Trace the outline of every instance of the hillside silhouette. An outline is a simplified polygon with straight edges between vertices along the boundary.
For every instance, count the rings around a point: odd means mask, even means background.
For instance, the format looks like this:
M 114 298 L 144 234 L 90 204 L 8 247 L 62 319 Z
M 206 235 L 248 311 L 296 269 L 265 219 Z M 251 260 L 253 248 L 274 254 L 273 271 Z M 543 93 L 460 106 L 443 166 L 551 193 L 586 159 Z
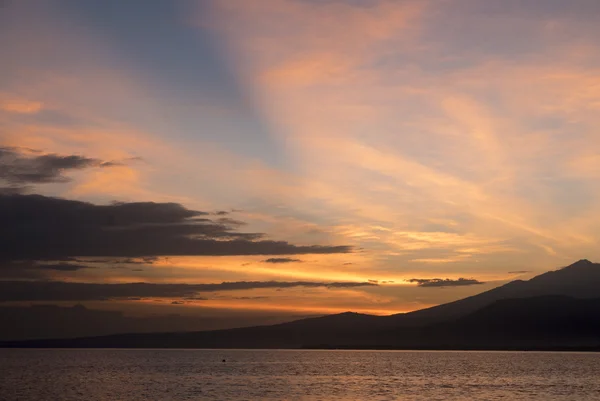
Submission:
M 518 280 L 474 296 L 434 307 L 409 313 L 386 316 L 374 316 L 349 312 L 273 325 L 234 329 L 194 332 L 142 333 L 68 339 L 1 342 L 0 346 L 10 347 L 189 348 L 358 348 L 391 349 L 565 349 L 600 350 L 600 266 L 585 259 L 564 268 L 542 274 L 526 281 Z

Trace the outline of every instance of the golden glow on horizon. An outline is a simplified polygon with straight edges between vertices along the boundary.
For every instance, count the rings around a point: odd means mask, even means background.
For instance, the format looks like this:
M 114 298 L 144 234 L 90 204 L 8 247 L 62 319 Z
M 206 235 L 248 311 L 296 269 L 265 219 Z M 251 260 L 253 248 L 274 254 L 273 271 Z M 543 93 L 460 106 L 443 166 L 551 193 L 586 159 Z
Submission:
M 253 303 L 247 300 L 240 302 L 208 300 L 186 301 L 182 304 L 177 304 L 178 307 L 193 308 L 201 308 L 224 309 L 243 310 L 293 312 L 300 312 L 310 314 L 333 314 L 351 311 L 346 307 L 331 307 L 311 305 L 307 306 L 302 302 L 302 298 L 299 298 L 295 301 L 299 304 L 291 304 L 283 305 L 277 300 L 273 300 L 277 303 Z M 409 312 L 416 309 L 387 309 L 356 307 L 352 305 L 351 310 L 352 312 L 378 315 L 382 316 Z M 152 303 L 157 301 L 151 299 L 145 299 L 147 300 L 131 301 L 137 303 Z M 160 299 L 161 302 L 176 302 L 180 300 Z M 428 305 L 423 307 L 435 306 L 433 305 Z

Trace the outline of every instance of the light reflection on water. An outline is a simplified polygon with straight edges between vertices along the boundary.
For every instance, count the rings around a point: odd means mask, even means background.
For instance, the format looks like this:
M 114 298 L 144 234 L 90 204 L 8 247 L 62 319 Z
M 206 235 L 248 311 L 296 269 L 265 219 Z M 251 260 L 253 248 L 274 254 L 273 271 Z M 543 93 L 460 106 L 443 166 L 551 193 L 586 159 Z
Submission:
M 191 400 L 270 399 L 324 400 L 331 399 L 364 400 L 500 400 L 577 400 L 600 399 L 600 354 L 569 353 L 371 351 L 295 351 L 261 350 L 16 350 L 0 349 L 0 400 L 111 400 Z

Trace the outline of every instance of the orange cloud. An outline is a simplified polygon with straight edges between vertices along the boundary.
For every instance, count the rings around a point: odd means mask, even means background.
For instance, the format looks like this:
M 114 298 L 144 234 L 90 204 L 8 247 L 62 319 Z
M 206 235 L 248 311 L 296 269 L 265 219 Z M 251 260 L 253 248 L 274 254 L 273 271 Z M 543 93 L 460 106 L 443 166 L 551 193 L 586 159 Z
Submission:
M 581 159 L 577 153 L 599 140 L 594 130 L 599 122 L 594 110 L 600 98 L 595 70 L 581 66 L 598 53 L 594 46 L 565 46 L 544 48 L 545 54 L 518 60 L 503 59 L 469 49 L 447 61 L 459 62 L 461 68 L 430 67 L 432 60 L 440 60 L 445 37 L 438 43 L 426 43 L 419 35 L 426 20 L 434 15 L 426 3 L 378 2 L 371 7 L 358 7 L 345 3 L 321 3 L 274 1 L 240 5 L 227 1 L 217 2 L 212 28 L 227 38 L 232 59 L 238 60 L 241 74 L 287 148 L 300 174 L 288 188 L 294 207 L 302 208 L 303 203 L 316 198 L 338 224 L 327 230 L 354 243 L 384 244 L 389 256 L 431 263 L 468 260 L 467 255 L 490 262 L 498 254 L 515 254 L 513 261 L 524 260 L 543 266 L 547 257 L 561 258 L 596 235 L 591 233 L 595 210 L 578 217 L 559 214 L 557 200 L 542 176 L 567 172 L 575 179 L 589 179 L 596 169 L 594 152 Z M 446 220 L 455 214 L 464 217 L 450 227 L 456 234 L 436 236 L 421 230 L 425 220 Z M 439 247 L 462 254 L 448 258 L 413 256 L 410 252 Z M 558 136 L 551 114 L 579 127 L 572 135 Z M 537 33 L 545 31 L 545 21 L 531 21 L 531 29 Z M 540 193 L 539 199 L 525 195 L 528 191 Z M 387 230 L 371 229 L 385 221 Z M 589 189 L 596 195 L 595 185 L 590 182 Z M 532 255 L 541 251 L 539 261 Z M 559 172 L 548 172 L 550 165 Z
M 17 99 L 4 99 L 4 100 L 0 98 L 0 109 L 8 112 L 22 114 L 34 114 L 42 110 L 43 106 L 41 102 L 30 101 Z

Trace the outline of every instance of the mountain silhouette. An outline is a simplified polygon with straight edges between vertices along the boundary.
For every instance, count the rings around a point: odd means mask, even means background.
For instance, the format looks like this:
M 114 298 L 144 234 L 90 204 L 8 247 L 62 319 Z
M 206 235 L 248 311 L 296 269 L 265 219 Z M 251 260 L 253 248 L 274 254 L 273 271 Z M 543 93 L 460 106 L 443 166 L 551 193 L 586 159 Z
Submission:
M 409 313 L 386 316 L 374 316 L 349 312 L 267 326 L 197 332 L 141 333 L 69 339 L 2 342 L 1 347 L 89 347 L 166 348 L 346 348 L 401 349 L 567 349 L 600 350 L 600 264 L 582 260 L 564 268 L 542 274 L 526 281 L 518 280 L 474 296 L 439 306 Z
M 552 295 L 562 295 L 577 298 L 592 298 L 600 296 L 600 265 L 584 259 L 555 271 L 550 271 L 525 281 L 521 280 L 515 280 L 504 285 L 476 295 L 452 302 L 433 307 L 404 314 L 394 315 L 399 321 L 408 324 L 422 324 L 431 323 L 458 318 L 482 308 L 498 300 L 514 298 L 522 298 Z

